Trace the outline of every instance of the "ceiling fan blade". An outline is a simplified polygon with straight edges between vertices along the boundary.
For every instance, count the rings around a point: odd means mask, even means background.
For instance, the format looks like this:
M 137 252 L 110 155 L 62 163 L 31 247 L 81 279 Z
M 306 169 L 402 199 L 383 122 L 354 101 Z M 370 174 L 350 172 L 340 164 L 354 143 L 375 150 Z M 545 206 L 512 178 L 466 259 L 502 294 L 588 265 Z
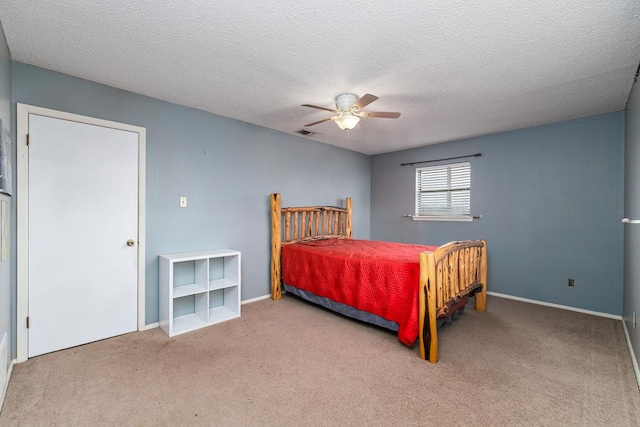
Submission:
M 337 110 L 313 105 L 309 104 L 303 104 L 302 106 L 318 109 L 331 112 L 333 113 L 337 113 Z
M 325 119 L 308 124 L 303 125 L 306 127 L 312 126 L 328 121 L 333 120 L 333 118 L 329 118 Z
M 378 97 L 370 94 L 365 94 L 354 104 L 359 110 L 370 104 L 378 99 Z
M 402 114 L 398 112 L 360 112 L 360 116 L 363 117 L 385 118 L 393 118 L 393 119 L 397 118 Z

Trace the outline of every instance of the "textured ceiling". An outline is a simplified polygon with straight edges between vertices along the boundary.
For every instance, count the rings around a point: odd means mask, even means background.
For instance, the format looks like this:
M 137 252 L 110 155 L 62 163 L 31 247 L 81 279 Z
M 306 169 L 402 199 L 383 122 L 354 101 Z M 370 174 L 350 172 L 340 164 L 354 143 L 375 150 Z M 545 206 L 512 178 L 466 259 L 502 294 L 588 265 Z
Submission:
M 307 129 L 318 133 L 308 138 L 368 154 L 372 154 L 577 118 L 624 109 L 640 58 L 640 3 L 636 0 L 437 1 L 433 0 L 388 1 L 384 0 L 311 2 L 287 0 L 257 2 L 173 0 L 159 2 L 148 0 L 109 1 L 85 0 L 1 0 L 0 19 L 13 60 L 49 69 L 288 133 L 302 129 L 304 124 L 330 117 L 330 113 L 299 106 L 307 103 L 333 108 L 335 95 L 346 92 L 380 96 L 367 110 L 402 112 L 398 120 L 373 118 L 363 119 L 355 129 L 346 133 L 330 121 Z

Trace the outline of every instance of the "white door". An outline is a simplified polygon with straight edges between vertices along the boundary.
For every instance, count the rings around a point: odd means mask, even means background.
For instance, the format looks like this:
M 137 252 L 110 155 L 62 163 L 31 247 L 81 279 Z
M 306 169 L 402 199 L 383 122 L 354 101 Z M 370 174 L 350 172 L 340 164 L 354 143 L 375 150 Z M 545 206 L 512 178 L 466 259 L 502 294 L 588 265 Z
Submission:
M 138 279 L 137 273 L 138 207 L 138 133 L 30 114 L 28 124 L 29 142 L 28 151 L 28 353 L 30 357 L 130 332 L 137 329 Z

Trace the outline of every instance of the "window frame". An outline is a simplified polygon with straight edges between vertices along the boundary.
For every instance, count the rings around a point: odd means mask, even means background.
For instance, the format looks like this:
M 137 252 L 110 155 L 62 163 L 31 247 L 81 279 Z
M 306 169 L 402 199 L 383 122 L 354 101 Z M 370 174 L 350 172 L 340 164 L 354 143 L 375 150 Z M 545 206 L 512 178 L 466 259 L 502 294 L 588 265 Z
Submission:
M 415 168 L 414 209 L 414 214 L 411 216 L 414 221 L 457 221 L 469 222 L 473 220 L 473 216 L 471 213 L 471 162 L 462 162 L 443 164 L 432 166 L 428 166 Z M 447 213 L 428 215 L 420 214 L 420 188 L 421 172 L 427 170 L 447 170 L 450 174 L 451 168 L 459 166 L 467 166 L 468 170 L 469 186 L 460 189 L 468 189 L 469 193 L 468 213 L 462 214 Z M 435 192 L 442 191 L 450 195 L 452 191 L 455 191 L 451 184 L 451 178 L 449 174 L 447 181 L 447 187 L 433 190 Z M 451 209 L 450 201 L 449 199 L 447 208 Z

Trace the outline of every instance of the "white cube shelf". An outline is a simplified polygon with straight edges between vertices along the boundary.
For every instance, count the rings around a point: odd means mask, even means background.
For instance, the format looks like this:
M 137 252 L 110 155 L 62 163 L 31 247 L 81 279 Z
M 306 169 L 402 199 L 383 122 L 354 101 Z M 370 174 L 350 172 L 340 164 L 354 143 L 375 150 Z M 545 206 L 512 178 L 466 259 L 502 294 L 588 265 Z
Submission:
M 241 291 L 240 252 L 232 249 L 220 249 L 216 250 L 159 255 L 159 278 L 160 282 L 159 303 L 160 326 L 169 336 L 173 336 L 224 321 L 239 317 L 241 313 L 240 302 Z

